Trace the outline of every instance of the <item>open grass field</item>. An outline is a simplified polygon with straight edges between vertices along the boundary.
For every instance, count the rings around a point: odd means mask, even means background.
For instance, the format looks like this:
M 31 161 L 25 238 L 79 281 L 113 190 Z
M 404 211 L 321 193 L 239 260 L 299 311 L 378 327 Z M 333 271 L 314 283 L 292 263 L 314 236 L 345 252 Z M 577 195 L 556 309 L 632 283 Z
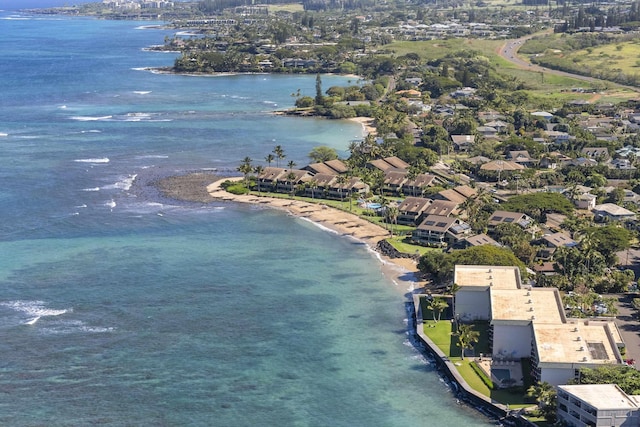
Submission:
M 603 45 L 567 53 L 565 57 L 569 60 L 574 62 L 587 64 L 591 67 L 600 68 L 618 69 L 625 74 L 640 74 L 640 41 L 628 42 Z
M 423 59 L 428 60 L 441 58 L 450 53 L 462 50 L 474 50 L 479 51 L 481 55 L 485 56 L 491 60 L 498 57 L 495 51 L 505 42 L 497 40 L 469 39 L 450 39 L 446 40 L 410 41 L 398 41 L 385 46 L 386 49 L 393 50 L 398 57 L 410 53 L 416 53 Z
M 621 89 L 616 83 L 601 81 L 590 82 L 581 79 L 555 73 L 551 70 L 542 71 L 537 67 L 520 67 L 497 54 L 505 40 L 458 39 L 411 42 L 407 41 L 395 42 L 385 47 L 400 56 L 415 52 L 425 61 L 443 58 L 450 53 L 463 50 L 476 51 L 478 57 L 484 58 L 496 68 L 497 72 L 511 79 L 523 82 L 533 104 L 547 108 L 557 107 L 565 103 L 577 100 L 619 103 L 639 96 L 634 91 Z M 520 50 L 529 53 L 553 50 L 559 55 L 566 55 L 571 62 L 583 62 L 592 66 L 616 68 L 627 74 L 640 74 L 640 40 L 601 46 L 569 53 L 563 52 L 568 46 L 559 34 L 547 34 L 527 42 Z M 595 89 L 598 95 L 571 90 L 575 88 Z M 528 54 L 520 54 L 521 58 L 526 58 Z
M 289 12 L 291 13 L 304 11 L 304 6 L 300 3 L 292 3 L 288 4 L 272 4 L 268 6 L 269 13 L 284 12 Z

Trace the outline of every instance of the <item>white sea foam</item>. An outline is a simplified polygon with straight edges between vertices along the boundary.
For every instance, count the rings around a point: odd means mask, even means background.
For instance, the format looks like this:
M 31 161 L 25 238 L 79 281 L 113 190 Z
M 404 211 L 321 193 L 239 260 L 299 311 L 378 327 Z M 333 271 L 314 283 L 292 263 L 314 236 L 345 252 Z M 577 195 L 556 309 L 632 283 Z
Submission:
M 67 109 L 67 106 L 66 105 L 62 105 L 57 108 L 61 109 Z
M 95 187 L 91 188 L 85 188 L 81 191 L 90 192 L 95 192 L 100 191 L 100 188 L 98 187 Z
M 130 189 L 133 183 L 137 176 L 137 174 L 133 174 L 122 178 L 120 180 L 113 184 L 107 185 L 101 188 L 105 190 L 116 189 L 127 191 Z
M 81 131 L 82 134 L 87 133 L 102 133 L 102 131 L 98 130 L 92 130 L 84 131 L 85 130 Z
M 106 158 L 93 158 L 79 159 L 75 159 L 74 162 L 83 163 L 109 163 L 110 159 L 105 157 Z
M 113 116 L 109 115 L 105 116 L 74 116 L 70 117 L 71 120 L 82 121 L 106 121 L 111 120 Z
M 0 132 L 0 137 L 6 137 L 9 135 L 6 133 Z
M 166 155 L 165 155 L 142 155 L 134 157 L 137 159 L 166 159 L 170 157 Z
M 115 208 L 117 205 L 117 204 L 113 199 L 109 201 L 103 204 L 111 209 Z
M 340 234 L 340 233 L 319 223 L 313 221 L 307 218 L 301 217 L 298 218 L 304 221 L 306 221 L 312 224 L 322 230 L 325 231 L 335 234 Z
M 133 91 L 134 94 L 143 95 L 145 95 L 150 93 L 153 91 Z
M 18 300 L 12 301 L 0 302 L 0 306 L 7 307 L 24 315 L 28 319 L 21 323 L 28 325 L 33 325 L 40 319 L 43 317 L 54 316 L 60 316 L 73 310 L 69 309 L 65 309 L 59 310 L 47 308 L 43 301 L 36 301 Z

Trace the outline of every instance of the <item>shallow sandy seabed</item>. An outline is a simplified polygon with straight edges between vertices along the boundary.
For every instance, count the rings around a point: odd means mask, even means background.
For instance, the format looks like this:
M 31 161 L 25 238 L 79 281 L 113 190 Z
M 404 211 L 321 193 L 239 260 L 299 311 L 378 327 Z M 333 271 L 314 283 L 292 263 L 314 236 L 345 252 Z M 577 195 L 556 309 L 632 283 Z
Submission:
M 255 204 L 286 211 L 292 215 L 306 219 L 340 235 L 358 240 L 367 245 L 370 249 L 375 250 L 379 241 L 389 237 L 389 231 L 379 226 L 348 212 L 329 207 L 320 203 L 310 203 L 302 200 L 276 198 L 252 195 L 235 195 L 227 192 L 220 186 L 222 182 L 229 180 L 241 180 L 241 177 L 222 178 L 206 186 L 206 190 L 213 199 L 223 201 Z M 406 291 L 412 291 L 424 287 L 424 282 L 418 281 L 418 269 L 415 261 L 407 258 L 391 258 L 379 255 L 383 274 Z

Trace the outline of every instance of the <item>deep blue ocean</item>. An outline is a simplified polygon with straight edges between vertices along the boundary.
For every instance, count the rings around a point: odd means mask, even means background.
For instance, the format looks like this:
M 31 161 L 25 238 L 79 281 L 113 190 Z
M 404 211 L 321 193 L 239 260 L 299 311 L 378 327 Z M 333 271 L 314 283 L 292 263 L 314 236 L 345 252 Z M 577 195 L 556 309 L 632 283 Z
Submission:
M 246 155 L 259 162 L 279 144 L 289 159 L 303 166 L 312 147 L 328 144 L 344 154 L 349 142 L 363 133 L 355 123 L 275 116 L 271 111 L 293 106 L 292 92 L 315 95 L 315 76 L 252 75 L 199 77 L 152 73 L 145 68 L 171 65 L 176 53 L 147 52 L 144 47 L 162 43 L 169 30 L 145 28 L 151 22 L 109 21 L 0 12 L 0 355 L 0 426 L 481 426 L 491 423 L 474 410 L 459 403 L 431 364 L 410 342 L 405 305 L 411 281 L 395 283 L 383 276 L 379 260 L 364 246 L 281 212 L 232 204 L 202 205 L 167 201 L 137 187 L 158 177 L 205 169 L 235 168 Z M 323 76 L 323 87 L 348 83 L 348 77 Z

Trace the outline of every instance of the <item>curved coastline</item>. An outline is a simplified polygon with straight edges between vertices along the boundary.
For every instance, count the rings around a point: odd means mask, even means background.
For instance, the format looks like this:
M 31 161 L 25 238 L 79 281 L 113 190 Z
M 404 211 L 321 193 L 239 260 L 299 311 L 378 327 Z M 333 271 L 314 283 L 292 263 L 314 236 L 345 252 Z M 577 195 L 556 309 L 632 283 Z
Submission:
M 479 393 L 469 386 L 446 355 L 431 341 L 421 329 L 422 322 L 418 322 L 419 299 L 427 282 L 419 281 L 419 272 L 416 261 L 410 258 L 391 258 L 380 252 L 378 244 L 389 236 L 389 232 L 385 229 L 353 214 L 323 205 L 306 202 L 301 200 L 276 198 L 252 195 L 237 195 L 229 193 L 221 187 L 222 182 L 229 180 L 242 181 L 242 177 L 220 178 L 206 187 L 207 193 L 214 199 L 219 201 L 245 203 L 264 206 L 285 211 L 294 216 L 310 221 L 331 232 L 360 241 L 376 254 L 382 266 L 382 273 L 397 286 L 402 282 L 410 282 L 404 292 L 408 296 L 413 326 L 412 331 L 414 337 L 422 343 L 435 358 L 444 375 L 456 386 L 456 395 L 480 412 L 492 418 L 522 426 L 534 426 L 524 418 L 511 415 L 508 408 Z
M 244 178 L 235 176 L 225 177 L 207 173 L 192 172 L 181 176 L 174 175 L 155 181 L 153 185 L 166 197 L 187 202 L 206 203 L 216 202 L 243 203 L 283 211 L 298 218 L 311 222 L 321 229 L 362 243 L 372 252 L 380 263 L 382 274 L 402 292 L 407 298 L 409 320 L 411 325 L 410 333 L 422 349 L 433 356 L 441 372 L 455 388 L 457 397 L 490 418 L 521 426 L 533 426 L 526 418 L 511 414 L 507 407 L 497 403 L 473 390 L 460 375 L 454 365 L 424 333 L 420 328 L 419 297 L 425 290 L 426 281 L 420 279 L 420 274 L 415 260 L 410 258 L 392 258 L 384 254 L 380 249 L 379 243 L 389 237 L 389 232 L 384 228 L 350 213 L 333 208 L 320 203 L 311 203 L 301 200 L 252 195 L 236 195 L 228 192 L 221 187 L 222 182 L 230 180 L 238 181 Z
M 220 201 L 252 204 L 285 211 L 291 215 L 311 222 L 323 229 L 361 242 L 374 252 L 381 263 L 383 274 L 387 277 L 397 286 L 407 285 L 402 291 L 411 292 L 424 286 L 424 282 L 420 281 L 416 262 L 412 259 L 406 258 L 391 258 L 381 253 L 377 249 L 379 242 L 389 237 L 389 231 L 377 225 L 363 219 L 353 214 L 329 207 L 320 203 L 315 204 L 300 200 L 251 195 L 235 195 L 224 190 L 221 186 L 222 182 L 229 180 L 241 180 L 241 177 L 225 177 L 217 180 L 206 187 L 208 194 L 215 200 Z

